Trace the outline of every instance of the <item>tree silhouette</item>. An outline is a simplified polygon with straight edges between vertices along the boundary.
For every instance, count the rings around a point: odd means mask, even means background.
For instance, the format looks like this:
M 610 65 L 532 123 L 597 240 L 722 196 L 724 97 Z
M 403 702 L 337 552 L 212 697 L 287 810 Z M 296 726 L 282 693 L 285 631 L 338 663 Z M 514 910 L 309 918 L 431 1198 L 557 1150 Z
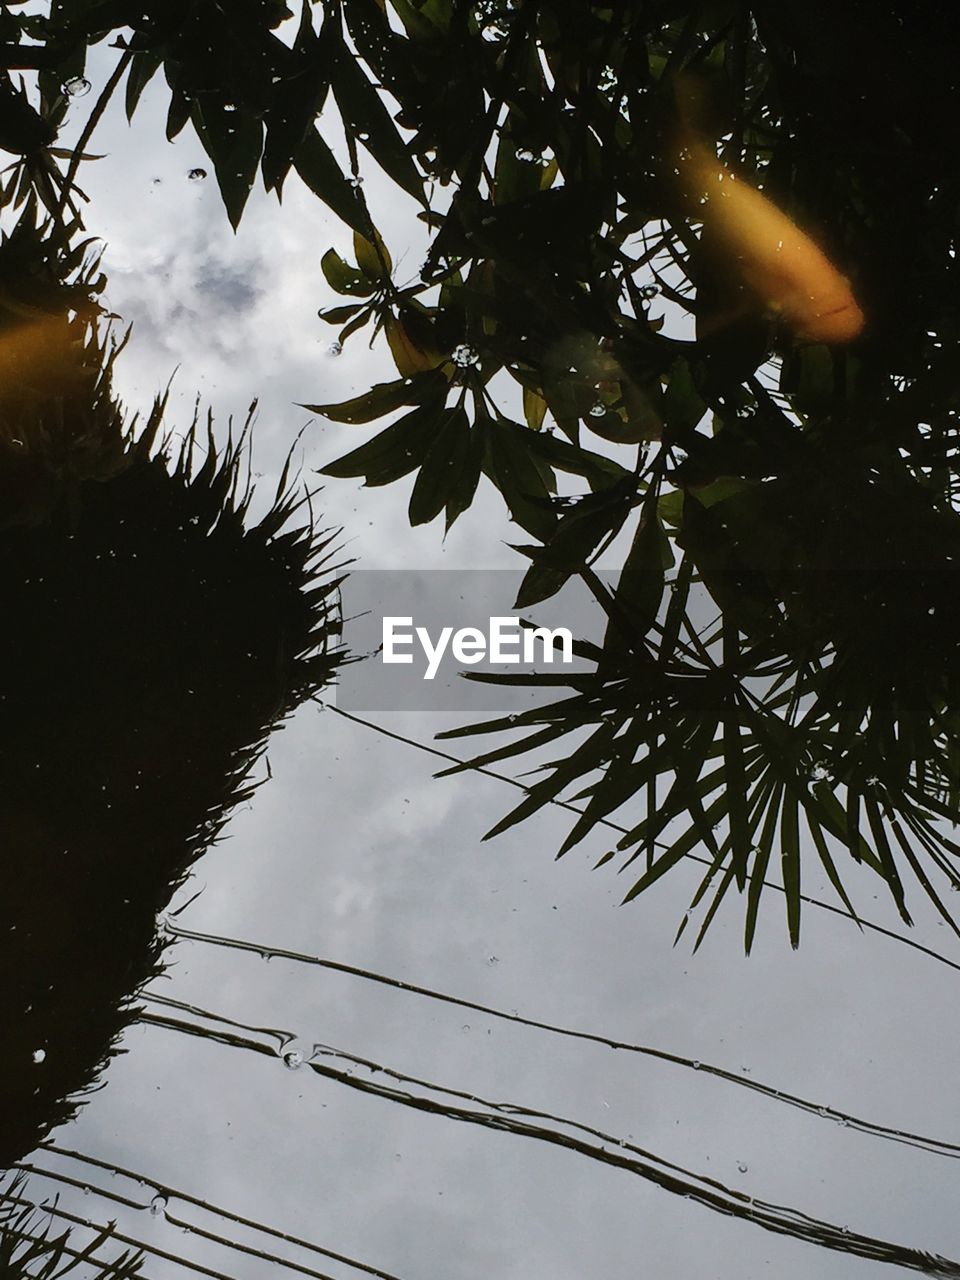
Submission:
M 343 404 L 309 406 L 340 422 L 391 421 L 326 472 L 384 485 L 416 472 L 409 519 L 452 523 L 468 510 L 482 476 L 500 491 L 530 563 L 517 607 L 530 608 L 582 574 L 610 621 L 603 646 L 583 649 L 596 668 L 553 705 L 486 727 L 533 731 L 489 759 L 586 731 L 498 830 L 578 781 L 589 804 L 563 850 L 631 797 L 646 793 L 647 813 L 620 845 L 627 859 L 647 857 L 632 897 L 701 843 L 714 860 L 694 898 L 707 925 L 732 886 L 746 894 L 746 947 L 752 942 L 763 885 L 779 860 L 792 943 L 799 942 L 802 833 L 845 903 L 840 854 L 869 867 L 887 884 L 905 921 L 910 876 L 953 925 L 939 886 L 959 884 L 948 824 L 960 797 L 956 583 L 956 176 L 938 139 L 956 125 L 960 98 L 950 20 L 893 0 L 873 5 L 705 3 L 305 0 L 297 17 L 277 0 L 57 0 L 47 18 L 3 14 L 6 67 L 39 69 L 36 107 L 7 80 L 8 149 L 19 154 L 5 196 L 43 199 L 68 238 L 71 173 L 61 175 L 50 147 L 90 45 L 107 40 L 120 51 L 107 92 L 123 83 L 129 115 L 159 70 L 169 86 L 168 138 L 191 124 L 209 156 L 234 228 L 257 176 L 279 196 L 292 170 L 355 233 L 355 265 L 329 251 L 324 275 L 346 301 L 324 313 L 342 342 L 361 329 L 386 336 L 399 376 Z M 432 245 L 416 279 L 400 283 L 360 182 L 370 162 L 420 205 Z M 753 212 L 736 238 L 719 188 L 725 177 L 750 208 L 772 210 L 792 232 L 764 248 Z M 591 567 L 618 533 L 630 542 L 616 589 L 604 588 Z M 810 289 L 795 256 L 830 268 Z M 499 373 L 516 385 L 515 404 L 491 384 Z M 720 610 L 717 624 L 704 625 L 702 593 Z M 558 472 L 583 490 L 558 496 Z M 335 158 L 341 132 L 348 164 Z
M 96 263 L 83 262 L 73 273 L 52 226 L 36 227 L 29 207 L 0 249 L 0 364 L 4 375 L 0 389 L 0 571 L 7 622 L 0 636 L 3 773 L 4 884 L 0 912 L 0 989 L 3 993 L 4 1051 L 0 1065 L 0 1167 L 22 1158 L 90 1092 L 136 1009 L 136 993 L 163 965 L 158 917 L 196 859 L 214 842 L 231 809 L 252 792 L 249 775 L 271 728 L 332 678 L 338 662 L 332 534 L 290 519 L 303 504 L 284 471 L 273 506 L 257 524 L 249 519 L 250 484 L 242 476 L 244 434 L 218 448 L 209 422 L 204 464 L 193 465 L 201 442 L 196 421 L 178 447 L 161 434 L 164 403 L 158 400 L 142 427 L 126 420 L 109 386 L 118 345 L 98 338 L 95 317 Z

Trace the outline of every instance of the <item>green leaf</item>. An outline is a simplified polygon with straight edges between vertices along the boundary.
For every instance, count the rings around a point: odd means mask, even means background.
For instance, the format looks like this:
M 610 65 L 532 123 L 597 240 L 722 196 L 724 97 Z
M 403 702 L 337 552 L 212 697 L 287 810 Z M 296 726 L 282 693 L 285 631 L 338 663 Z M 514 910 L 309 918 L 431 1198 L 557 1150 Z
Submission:
M 758 839 L 748 892 L 747 911 L 745 929 L 745 949 L 748 955 L 752 949 L 757 921 L 759 904 L 772 851 L 778 814 L 784 787 L 783 781 L 775 780 L 770 788 L 761 788 L 762 803 L 766 805 L 766 813 L 762 831 Z
M 672 365 L 668 384 L 662 400 L 661 411 L 664 423 L 669 430 L 672 439 L 681 440 L 684 435 L 696 427 L 707 410 L 707 406 L 696 388 L 688 361 L 680 356 Z
M 626 468 L 614 460 L 560 438 L 548 431 L 538 431 L 531 434 L 528 440 L 528 447 L 533 454 L 540 457 L 551 466 L 566 473 L 582 476 L 594 490 L 602 489 L 631 474 Z
M 736 875 L 732 863 L 726 869 L 709 908 L 704 917 L 694 944 L 694 952 L 698 951 L 711 924 L 730 886 L 734 881 Z M 680 936 L 686 921 L 685 917 L 677 936 Z
M 172 88 L 171 99 L 168 110 L 165 129 L 167 141 L 173 142 L 191 118 L 191 104 L 187 97 L 176 88 Z
M 891 891 L 901 919 L 909 926 L 913 923 L 905 904 L 904 888 L 888 840 L 881 811 L 872 792 L 864 795 L 864 805 L 884 877 Z
M 824 838 L 823 831 L 816 813 L 805 803 L 806 814 L 808 826 L 822 864 L 833 886 L 840 897 L 852 918 L 860 925 L 860 921 L 855 909 L 843 886 Z
M 535 431 L 540 431 L 547 409 L 546 401 L 536 392 L 524 386 L 522 396 L 524 417 L 528 427 Z
M 298 406 L 337 422 L 356 424 L 368 423 L 405 405 L 421 404 L 436 396 L 447 387 L 446 378 L 432 371 L 409 379 L 398 379 L 388 383 L 377 384 L 367 392 L 342 402 L 323 405 L 319 404 L 302 404 Z
M 628 513 L 632 499 L 632 478 L 580 499 L 574 507 L 562 515 L 542 548 L 533 547 L 521 548 L 534 562 L 520 586 L 515 607 L 525 608 L 545 600 L 560 590 L 569 577 L 584 570 L 590 558 L 602 541 L 619 529 Z
M 322 469 L 321 474 L 338 478 L 364 477 L 367 485 L 373 487 L 394 482 L 422 465 L 437 434 L 441 409 L 436 403 L 420 406 L 386 428 L 364 444 Z
M 202 145 L 213 163 L 221 195 L 232 227 L 236 231 L 255 180 L 263 145 L 263 123 L 259 117 L 242 107 L 230 109 L 205 97 L 194 101 L 191 108 L 190 116 Z
M 363 309 L 363 304 L 349 304 L 322 309 L 317 313 L 320 319 L 329 324 L 343 324 L 352 318 Z
M 458 474 L 449 491 L 446 505 L 445 530 L 449 531 L 456 519 L 471 506 L 479 483 L 485 447 L 484 433 L 476 428 L 470 432 L 467 451 Z
M 636 636 L 641 637 L 646 635 L 657 616 L 663 596 L 664 582 L 665 558 L 670 556 L 669 545 L 655 511 L 651 510 L 649 515 L 642 516 L 618 579 L 615 597 L 617 605 L 629 621 Z
M 265 189 L 281 191 L 285 178 L 308 131 L 322 111 L 329 86 L 320 58 L 319 40 L 313 27 L 308 4 L 304 4 L 297 36 L 293 48 L 294 57 L 288 73 L 273 83 L 270 104 L 265 116 L 266 138 L 261 166 Z
M 781 864 L 790 940 L 794 949 L 799 947 L 800 935 L 801 891 L 798 801 L 793 789 L 788 789 L 784 796 L 780 822 L 781 845 Z
M 374 288 L 364 273 L 347 263 L 332 247 L 321 257 L 321 269 L 328 284 L 340 295 L 369 296 L 374 292 Z
M 527 150 L 517 143 L 512 129 L 520 122 L 511 114 L 501 128 L 494 170 L 494 199 L 496 204 L 501 205 L 518 199 L 530 197 L 540 190 L 543 171 L 538 159 L 521 159 L 517 152 Z
M 631 888 L 623 900 L 624 904 L 632 900 L 658 880 L 701 842 L 701 837 L 696 825 L 691 825 L 660 857 L 655 859 L 644 874 Z M 722 795 L 707 808 L 704 816 L 708 823 L 720 819 L 727 801 Z
M 563 762 L 553 762 L 553 770 L 549 776 L 530 787 L 526 798 L 483 836 L 487 840 L 501 834 L 552 801 L 572 781 L 595 768 L 600 767 L 608 755 L 608 750 L 614 731 L 610 724 L 604 722 Z
M 145 88 L 162 64 L 163 60 L 162 53 L 156 50 L 144 50 L 135 54 L 131 60 L 128 72 L 125 93 L 125 106 L 127 121 L 131 120 Z
M 354 249 L 359 268 L 370 281 L 379 282 L 389 280 L 392 269 L 392 260 L 388 250 L 379 232 L 374 230 L 373 239 L 354 231 Z
M 489 420 L 487 426 L 487 437 L 489 444 L 489 464 L 491 476 L 508 507 L 514 520 L 523 528 L 543 540 L 548 539 L 555 528 L 556 520 L 550 501 L 550 495 L 541 475 L 530 456 L 528 441 L 540 434 L 503 420 Z
M 470 450 L 470 424 L 465 410 L 459 405 L 448 411 L 430 448 L 425 457 L 412 492 L 409 504 L 409 519 L 412 526 L 431 522 L 444 509 L 468 457 Z
M 328 70 L 332 89 L 348 135 L 359 138 L 376 161 L 392 180 L 421 204 L 425 203 L 423 193 L 423 180 L 401 136 L 380 95 L 370 82 L 357 59 L 347 48 L 339 34 L 328 33 L 325 23 L 324 34 Z
M 324 202 L 327 207 L 349 226 L 363 234 L 367 234 L 372 226 L 369 215 L 357 189 L 348 181 L 318 130 L 315 126 L 309 130 L 294 154 L 293 163 L 298 174 L 307 187 Z
M 658 500 L 658 514 L 663 523 L 672 528 L 681 528 L 683 523 L 684 491 L 679 489 L 662 494 Z

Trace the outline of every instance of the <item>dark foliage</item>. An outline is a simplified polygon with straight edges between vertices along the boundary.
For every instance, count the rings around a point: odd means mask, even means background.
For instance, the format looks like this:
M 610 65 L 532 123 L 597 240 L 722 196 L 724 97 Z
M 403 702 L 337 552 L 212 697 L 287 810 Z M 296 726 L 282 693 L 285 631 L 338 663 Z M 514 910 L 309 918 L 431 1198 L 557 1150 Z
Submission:
M 141 428 L 126 422 L 109 389 L 115 350 L 99 343 L 94 326 L 63 309 L 90 281 L 83 271 L 55 308 L 62 259 L 23 220 L 16 238 L 0 247 L 0 271 L 15 258 L 34 287 L 17 292 L 17 270 L 5 271 L 3 314 L 13 333 L 0 347 L 18 366 L 0 389 L 0 586 L 7 623 L 0 631 L 0 753 L 4 762 L 0 812 L 4 841 L 0 957 L 4 1048 L 0 1060 L 0 1165 L 9 1165 L 75 1112 L 79 1097 L 90 1091 L 135 1010 L 136 993 L 163 965 L 157 919 L 194 861 L 214 842 L 230 810 L 252 792 L 247 778 L 271 727 L 332 678 L 338 659 L 330 573 L 331 539 L 308 524 L 289 528 L 290 518 L 301 504 L 283 477 L 273 506 L 259 523 L 248 519 L 250 489 L 241 480 L 243 438 L 218 448 L 210 426 L 205 441 L 197 439 L 196 422 L 178 448 L 160 437 L 163 402 L 158 402 Z M 192 458 L 203 444 L 207 459 L 196 469 Z M 30 324 L 14 321 L 29 306 Z
M 877 4 L 615 3 L 330 0 L 302 5 L 295 36 L 279 38 L 283 4 L 207 0 L 57 0 L 48 20 L 6 16 L 7 66 L 41 65 L 41 100 L 10 200 L 36 189 L 37 159 L 63 115 L 63 86 L 84 73 L 87 46 L 113 36 L 131 115 L 147 82 L 162 69 L 169 90 L 168 137 L 192 123 L 214 167 L 234 227 L 257 175 L 279 195 L 291 170 L 355 232 L 356 265 L 328 252 L 323 272 L 345 301 L 325 313 L 343 340 L 363 328 L 385 334 L 400 377 L 342 405 L 314 406 L 332 419 L 363 424 L 399 413 L 327 472 L 382 485 L 415 473 L 410 521 L 458 520 L 485 476 L 501 493 L 532 564 L 519 603 L 530 607 L 591 566 L 618 532 L 633 541 L 615 595 L 596 590 L 611 626 L 593 678 L 536 720 L 535 746 L 591 726 L 588 742 L 563 757 L 524 807 L 579 781 L 592 819 L 645 792 L 649 811 L 623 848 L 649 860 L 635 893 L 701 842 L 716 860 L 698 895 L 709 919 L 731 885 L 747 893 L 746 945 L 751 945 L 763 882 L 779 861 L 792 942 L 798 942 L 802 830 L 840 893 L 839 853 L 874 868 L 908 920 L 907 881 L 913 876 L 949 920 L 938 884 L 956 885 L 955 845 L 943 832 L 958 810 L 956 543 L 957 174 L 945 146 L 960 118 L 957 45 L 951 14 L 897 0 Z M 682 179 L 685 136 L 811 234 L 856 298 L 866 324 L 842 346 L 807 341 L 786 300 L 759 286 L 709 217 L 701 220 Z M 370 158 L 419 208 L 433 239 L 418 279 L 401 284 L 358 182 Z M 722 615 L 712 628 L 693 604 L 704 586 Z M 490 381 L 504 370 L 517 386 L 516 413 Z M 559 472 L 580 484 L 579 500 L 557 497 Z M 671 307 L 690 320 L 668 337 L 663 314 Z M 683 112 L 681 84 L 697 86 Z
M 100 1252 L 110 1241 L 112 1230 L 108 1228 L 96 1233 L 86 1246 L 78 1249 L 72 1245 L 69 1231 L 53 1234 L 51 1221 L 42 1210 L 34 1209 L 28 1198 L 29 1188 L 21 1174 L 0 1182 L 0 1274 L 7 1280 L 58 1280 L 83 1265 L 96 1280 L 131 1280 L 139 1274 L 143 1256 L 127 1250 L 115 1254 L 110 1261 L 104 1262 Z

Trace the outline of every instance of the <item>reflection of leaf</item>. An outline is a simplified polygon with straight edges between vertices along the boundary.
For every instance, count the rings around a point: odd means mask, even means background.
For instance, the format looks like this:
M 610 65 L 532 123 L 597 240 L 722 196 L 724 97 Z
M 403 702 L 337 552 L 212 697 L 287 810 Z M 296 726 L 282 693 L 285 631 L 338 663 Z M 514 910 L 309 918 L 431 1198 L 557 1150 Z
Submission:
M 422 403 L 438 394 L 440 389 L 448 385 L 442 375 L 422 374 L 410 379 L 402 378 L 389 383 L 377 384 L 368 392 L 339 403 L 322 405 L 306 404 L 300 406 L 334 421 L 353 424 L 368 423 L 402 406 Z
M 332 89 L 348 133 L 361 139 L 374 158 L 395 183 L 423 203 L 423 181 L 397 128 L 378 93 L 370 83 L 355 56 L 347 48 L 340 37 L 328 32 L 325 24 L 323 38 L 326 42 L 327 65 Z
M 154 50 L 147 50 L 134 54 L 130 63 L 125 94 L 125 108 L 128 121 L 131 120 L 145 88 L 162 64 L 162 53 Z
M 322 469 L 322 474 L 341 478 L 363 476 L 367 485 L 374 486 L 388 484 L 408 474 L 422 465 L 438 432 L 442 407 L 433 402 L 416 408 L 363 444 Z
M 440 514 L 454 492 L 470 454 L 470 424 L 464 409 L 458 405 L 447 413 L 433 442 L 424 459 L 410 498 L 409 517 L 411 525 L 427 523 Z
M 319 57 L 319 42 L 313 27 L 309 6 L 304 5 L 299 29 L 293 48 L 294 57 L 288 73 L 273 81 L 269 107 L 265 115 L 266 135 L 262 164 L 264 185 L 267 190 L 281 190 L 284 180 L 305 136 L 322 110 L 329 85 L 323 73 Z
M 538 469 L 531 459 L 527 442 L 535 433 L 513 423 L 502 420 L 492 420 L 488 423 L 489 461 L 490 474 L 516 522 L 535 536 L 547 539 L 557 523 L 550 502 L 550 494 Z
M 393 359 L 399 373 L 408 378 L 436 368 L 443 360 L 442 354 L 434 348 L 432 330 L 428 320 L 414 309 L 405 307 L 397 317 L 389 313 L 384 320 L 384 329 Z
M 629 621 L 636 635 L 644 637 L 657 615 L 663 594 L 665 566 L 672 560 L 667 540 L 655 512 L 642 517 L 635 534 L 632 545 L 619 576 L 615 597 L 618 606 Z
M 360 270 L 370 281 L 381 281 L 389 278 L 392 267 L 392 260 L 380 233 L 374 230 L 371 238 L 354 231 L 354 250 Z
M 604 539 L 618 531 L 629 512 L 632 500 L 632 476 L 624 481 L 582 498 L 572 509 L 562 514 L 542 548 L 528 547 L 522 549 L 534 562 L 526 574 L 518 592 L 516 608 L 525 608 L 545 600 L 559 591 L 570 576 L 585 569 L 590 557 Z
M 337 306 L 323 309 L 317 313 L 320 319 L 329 324 L 342 324 L 351 319 L 362 310 L 362 304 L 347 304 L 349 305 Z
M 345 295 L 369 296 L 373 291 L 370 281 L 364 273 L 346 262 L 332 247 L 321 257 L 321 269 L 329 285 L 338 293 Z
M 677 358 L 671 368 L 668 384 L 661 403 L 661 412 L 665 425 L 669 428 L 672 439 L 679 440 L 688 432 L 695 428 L 703 416 L 707 407 L 696 388 L 687 359 Z
M 332 153 L 315 126 L 308 131 L 293 156 L 293 164 L 298 174 L 308 188 L 321 198 L 328 207 L 348 225 L 365 235 L 370 229 L 370 219 L 355 187 L 348 182 Z
M 241 108 L 230 109 L 208 99 L 192 103 L 190 116 L 202 145 L 212 161 L 223 201 L 232 226 L 236 231 L 256 176 L 263 145 L 263 123 L 258 117 Z
M 458 474 L 449 490 L 446 505 L 446 530 L 449 531 L 453 524 L 472 504 L 480 478 L 485 449 L 484 421 L 481 419 L 470 432 L 468 447 Z
M 528 446 L 533 454 L 540 457 L 552 467 L 570 474 L 582 476 L 594 490 L 604 489 L 615 481 L 624 479 L 630 472 L 615 460 L 568 442 L 548 432 L 540 431 L 527 437 Z
M 527 424 L 532 430 L 540 431 L 547 409 L 546 401 L 537 393 L 525 387 L 523 391 L 523 402 L 524 416 Z

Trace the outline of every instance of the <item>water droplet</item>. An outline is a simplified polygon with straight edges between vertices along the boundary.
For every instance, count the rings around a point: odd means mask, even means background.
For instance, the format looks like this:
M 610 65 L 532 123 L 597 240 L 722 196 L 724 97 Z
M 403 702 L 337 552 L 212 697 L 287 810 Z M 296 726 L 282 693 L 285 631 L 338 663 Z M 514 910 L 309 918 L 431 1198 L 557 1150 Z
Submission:
M 463 1024 L 461 1028 L 462 1033 L 469 1033 L 471 1029 L 470 1024 Z
M 231 103 L 225 103 L 223 108 L 225 112 L 235 112 L 237 108 L 235 104 Z
M 484 41 L 491 43 L 504 39 L 507 33 L 503 26 L 497 23 L 490 23 L 483 27 L 481 34 Z
M 590 408 L 589 413 L 590 417 L 598 418 L 606 416 L 607 410 L 605 405 L 601 402 L 597 402 Z
M 32 1060 L 34 1064 L 42 1064 L 46 1058 L 46 1050 L 39 1048 L 32 1052 Z
M 748 1172 L 748 1165 L 742 1162 L 738 1162 L 737 1166 L 738 1170 L 741 1174 Z
M 342 344 L 338 341 L 333 341 L 327 348 L 327 355 L 333 358 L 339 357 L 342 353 L 343 349 Z
M 487 964 L 490 966 L 496 966 L 499 962 L 499 957 L 495 955 L 491 955 L 488 957 Z
M 207 175 L 207 171 L 200 167 L 195 167 L 190 170 L 187 175 L 188 179 L 192 181 L 198 181 L 206 179 Z
M 349 180 L 349 185 L 355 188 L 359 188 L 363 183 L 363 177 L 359 175 L 353 175 Z
M 75 97 L 85 96 L 91 89 L 91 83 L 85 78 L 81 76 L 77 76 L 67 80 L 62 85 L 62 89 L 68 96 Z
M 823 781 L 829 779 L 829 771 L 825 765 L 821 763 L 815 765 L 810 769 L 809 779 L 811 783 Z
M 657 285 L 648 284 L 639 290 L 640 296 L 643 300 L 649 301 L 658 296 L 660 291 Z
M 304 1061 L 304 1054 L 298 1050 L 291 1050 L 283 1053 L 283 1061 L 286 1068 L 290 1070 L 298 1070 Z
M 150 1215 L 156 1218 L 161 1218 L 165 1216 L 168 1202 L 166 1197 L 158 1192 L 152 1199 L 150 1203 L 149 1209 Z
M 476 350 L 467 344 L 460 344 L 453 350 L 451 358 L 456 365 L 461 368 L 466 368 L 478 365 L 479 359 Z

